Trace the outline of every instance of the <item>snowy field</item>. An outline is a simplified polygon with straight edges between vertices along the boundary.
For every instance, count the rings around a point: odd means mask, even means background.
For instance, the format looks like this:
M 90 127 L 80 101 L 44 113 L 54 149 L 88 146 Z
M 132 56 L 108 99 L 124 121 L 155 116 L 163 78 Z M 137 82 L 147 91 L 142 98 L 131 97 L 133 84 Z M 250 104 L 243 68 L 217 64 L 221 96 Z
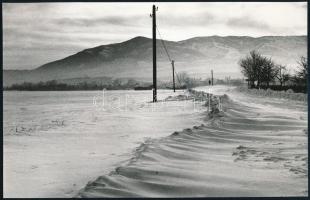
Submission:
M 4 186 L 4 197 L 72 197 L 91 180 L 102 174 L 106 174 L 121 163 L 126 161 L 132 157 L 133 150 L 149 138 L 156 138 L 170 135 L 173 131 L 183 129 L 201 123 L 203 119 L 201 112 L 204 108 L 198 102 L 194 105 L 191 101 L 156 103 L 158 104 L 149 103 L 152 99 L 152 91 L 104 91 L 87 91 L 43 92 L 28 92 L 4 91 L 4 98 Z M 174 94 L 168 90 L 159 90 L 158 100 L 163 99 L 171 95 L 183 94 L 182 90 Z
M 106 91 L 103 96 L 101 91 L 49 92 L 4 92 L 4 197 L 124 197 L 137 196 L 162 197 L 217 196 L 308 196 L 308 180 L 307 103 L 275 98 L 261 98 L 239 92 L 232 87 L 216 86 L 195 88 L 198 90 L 212 93 L 217 95 L 228 94 L 228 99 L 223 102 L 223 110 L 220 117 L 207 118 L 206 109 L 201 102 L 183 101 L 175 101 L 151 103 L 151 91 Z M 185 94 L 181 91 L 174 94 L 166 90 L 159 90 L 159 100 L 172 95 Z M 105 99 L 103 106 L 101 100 Z

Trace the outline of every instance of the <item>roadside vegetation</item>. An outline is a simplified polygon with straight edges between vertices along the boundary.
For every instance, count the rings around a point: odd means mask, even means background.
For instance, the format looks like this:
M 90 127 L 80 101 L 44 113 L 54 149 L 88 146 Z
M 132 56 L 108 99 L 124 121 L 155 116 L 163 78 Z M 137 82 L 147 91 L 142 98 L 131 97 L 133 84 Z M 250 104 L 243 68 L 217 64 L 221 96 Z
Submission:
M 151 88 L 152 82 L 140 82 L 133 79 L 129 79 L 128 81 L 124 81 L 120 79 L 115 79 L 110 82 L 102 84 L 103 83 L 91 82 L 87 81 L 80 82 L 73 84 L 68 83 L 64 83 L 60 81 L 54 80 L 43 82 L 34 83 L 30 82 L 25 82 L 18 84 L 14 84 L 8 87 L 4 87 L 3 89 L 6 90 L 29 91 L 60 91 L 83 90 L 101 90 L 105 89 L 110 90 L 129 90 L 134 89 L 138 87 Z M 179 79 L 181 81 L 176 84 L 177 88 L 182 86 L 185 89 L 189 89 L 203 84 L 207 82 L 200 79 L 192 78 L 185 72 L 181 73 Z M 158 85 L 158 89 L 172 89 L 172 82 L 160 82 Z
M 111 90 L 120 90 L 133 89 L 133 87 L 137 84 L 136 82 L 132 80 L 128 80 L 128 82 L 124 83 L 122 83 L 119 79 L 115 79 L 115 80 L 108 84 L 99 84 L 95 82 L 81 82 L 76 84 L 72 84 L 62 83 L 55 80 L 53 80 L 45 82 L 34 83 L 26 82 L 19 84 L 13 84 L 13 85 L 9 87 L 5 87 L 4 90 L 15 90 L 36 91 L 61 91 L 82 90 L 100 90 L 104 89 Z
M 54 80 L 43 82 L 34 83 L 28 82 L 24 82 L 20 84 L 14 84 L 8 87 L 5 87 L 2 89 L 7 90 L 30 91 L 59 91 L 82 90 L 100 90 L 104 89 L 111 90 L 128 90 L 138 88 L 147 88 L 151 89 L 152 83 L 150 82 L 144 82 L 138 81 L 134 79 L 129 79 L 126 81 L 117 78 L 112 80 L 107 83 L 100 83 L 93 81 L 94 82 L 88 81 L 78 82 L 74 84 L 66 83 L 60 81 Z M 180 72 L 176 77 L 177 81 L 176 82 L 176 88 L 189 89 L 199 86 L 207 85 L 209 80 L 209 79 L 202 80 L 201 78 L 196 78 L 192 77 L 185 72 Z M 158 89 L 172 89 L 172 82 L 166 81 L 167 82 L 160 81 L 158 84 Z
M 240 59 L 239 63 L 241 70 L 242 74 L 246 77 L 246 81 L 248 82 L 248 88 L 264 89 L 281 90 L 291 90 L 295 92 L 307 93 L 307 80 L 308 76 L 307 67 L 307 58 L 302 56 L 298 62 L 296 63 L 298 67 L 293 73 L 290 73 L 286 66 L 275 63 L 272 59 L 261 55 L 258 51 L 252 51 L 244 58 Z

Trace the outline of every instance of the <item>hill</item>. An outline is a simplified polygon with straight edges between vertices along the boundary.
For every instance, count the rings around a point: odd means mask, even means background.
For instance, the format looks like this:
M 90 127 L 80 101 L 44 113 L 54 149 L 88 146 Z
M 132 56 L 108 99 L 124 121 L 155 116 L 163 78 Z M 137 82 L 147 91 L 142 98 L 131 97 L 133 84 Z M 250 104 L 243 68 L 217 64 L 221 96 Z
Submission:
M 272 57 L 277 63 L 287 65 L 292 68 L 296 65 L 296 61 L 301 56 L 307 56 L 307 36 L 267 36 L 255 38 L 244 36 L 229 36 L 225 37 L 215 36 L 208 37 L 197 37 L 186 40 L 176 42 L 170 41 L 165 41 L 167 48 L 172 59 L 175 59 L 176 72 L 186 71 L 195 76 L 204 78 L 209 77 L 210 70 L 213 69 L 216 77 L 230 76 L 235 77 L 241 76 L 238 65 L 238 60 L 250 51 L 255 49 L 265 56 Z M 14 83 L 46 81 L 51 80 L 61 80 L 81 78 L 85 77 L 89 78 L 100 77 L 127 78 L 134 78 L 138 80 L 151 80 L 152 76 L 152 39 L 144 37 L 136 37 L 124 42 L 98 46 L 93 48 L 86 49 L 75 54 L 59 60 L 45 64 L 33 70 L 4 70 L 4 86 L 8 86 Z M 163 80 L 171 78 L 171 65 L 167 57 L 163 47 L 162 43 L 159 39 L 157 42 L 158 64 L 158 78 Z

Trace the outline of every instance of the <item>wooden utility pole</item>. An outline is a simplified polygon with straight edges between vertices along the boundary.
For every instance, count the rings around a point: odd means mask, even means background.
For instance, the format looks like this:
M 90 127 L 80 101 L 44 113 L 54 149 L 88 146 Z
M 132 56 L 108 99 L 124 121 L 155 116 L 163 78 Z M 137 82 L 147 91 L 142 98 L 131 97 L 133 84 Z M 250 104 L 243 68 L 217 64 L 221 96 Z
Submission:
M 286 68 L 284 66 L 280 66 L 279 69 L 280 74 L 279 79 L 281 87 L 283 83 L 283 78 L 282 69 Z
M 211 70 L 211 83 L 213 87 L 213 70 Z
M 174 65 L 174 60 L 171 61 L 172 66 L 173 80 L 173 89 L 175 93 L 175 78 Z
M 156 55 L 156 7 L 157 6 L 153 5 L 152 14 L 153 22 L 152 26 L 153 38 L 153 102 L 157 102 L 157 78 Z

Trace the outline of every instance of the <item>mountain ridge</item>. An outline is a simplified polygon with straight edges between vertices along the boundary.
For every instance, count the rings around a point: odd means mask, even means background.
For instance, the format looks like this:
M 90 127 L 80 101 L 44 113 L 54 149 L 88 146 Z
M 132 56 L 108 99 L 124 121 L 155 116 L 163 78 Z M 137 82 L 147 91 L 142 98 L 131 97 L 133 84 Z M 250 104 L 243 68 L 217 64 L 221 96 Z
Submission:
M 212 67 L 218 74 L 240 74 L 238 67 L 238 60 L 246 55 L 251 50 L 255 49 L 266 56 L 271 57 L 280 64 L 289 65 L 293 65 L 300 56 L 307 56 L 307 36 L 264 36 L 260 37 L 240 36 L 198 36 L 186 40 L 176 41 L 169 41 L 163 40 L 172 59 L 176 61 L 176 67 L 177 71 L 186 71 L 194 75 L 207 76 Z M 151 79 L 152 75 L 152 39 L 141 36 L 137 36 L 126 41 L 117 43 L 107 44 L 85 49 L 76 53 L 55 61 L 44 64 L 32 70 L 25 71 L 13 70 L 4 70 L 4 85 L 10 85 L 14 83 L 20 83 L 24 81 L 33 82 L 43 81 L 57 79 L 75 78 L 88 76 L 89 77 L 107 76 L 114 77 L 140 77 L 146 79 Z M 158 77 L 164 79 L 170 78 L 171 68 L 170 62 L 163 47 L 161 40 L 157 39 Z

